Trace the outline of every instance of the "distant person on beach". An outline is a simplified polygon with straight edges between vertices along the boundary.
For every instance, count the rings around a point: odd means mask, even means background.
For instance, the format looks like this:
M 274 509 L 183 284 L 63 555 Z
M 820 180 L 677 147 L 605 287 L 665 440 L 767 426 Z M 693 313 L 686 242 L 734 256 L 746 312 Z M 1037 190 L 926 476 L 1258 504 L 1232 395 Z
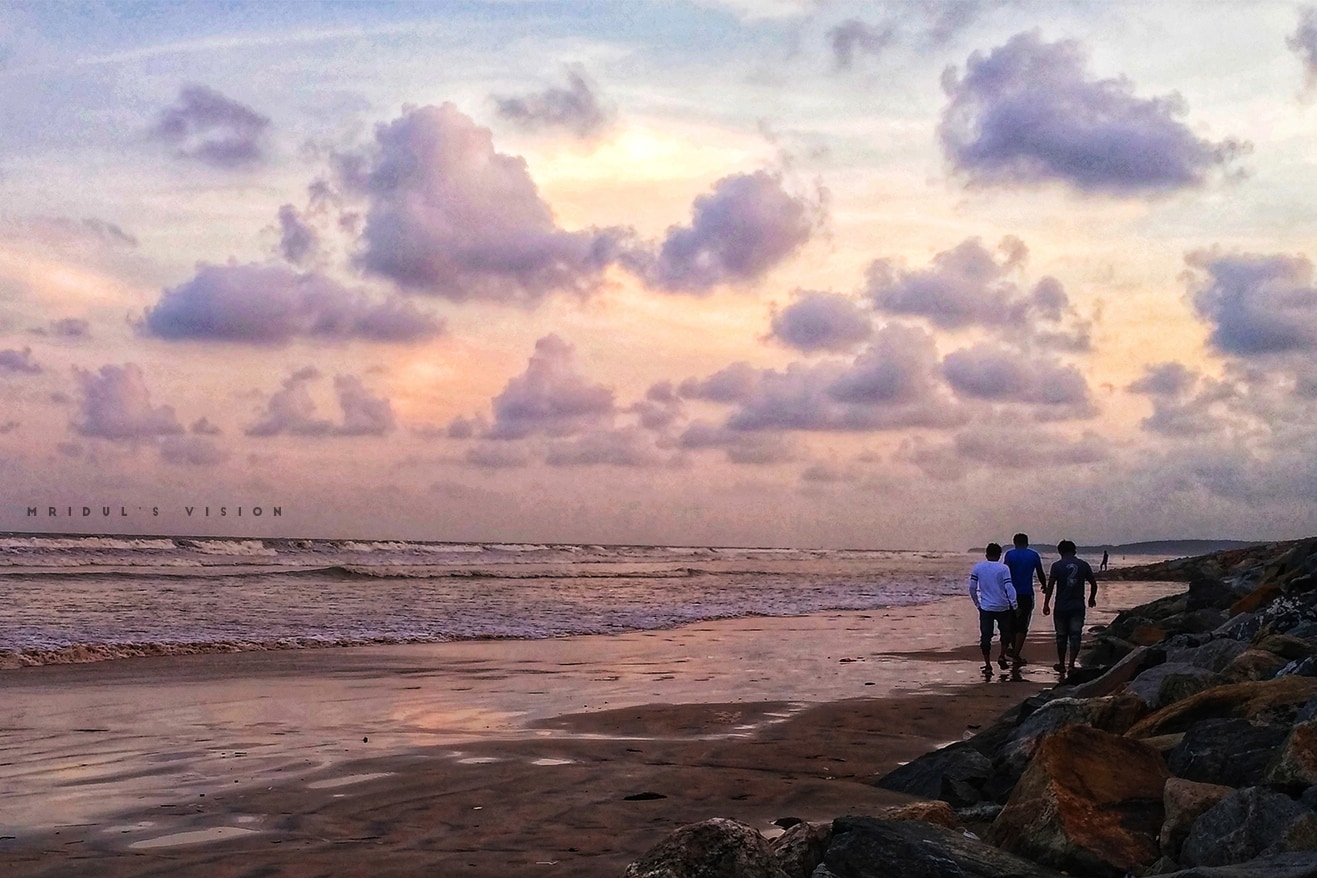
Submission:
M 1105 572 L 1107 570 L 1109 561 L 1109 552 L 1106 550 L 1104 550 L 1099 569 L 1101 572 Z
M 1041 589 L 1047 586 L 1041 557 L 1036 551 L 1030 548 L 1028 534 L 1018 533 L 1013 536 L 1013 548 L 1007 551 L 1003 559 L 1010 571 L 1012 583 L 1017 597 L 1017 610 L 1013 649 L 1014 658 L 1020 665 L 1025 663 L 1022 651 L 1029 629 L 1035 602 L 1033 583 L 1035 576 Z
M 984 661 L 984 673 L 992 675 L 991 648 L 995 626 L 999 632 L 1001 645 L 999 664 L 1004 671 L 1008 665 L 1008 650 L 1013 642 L 1017 600 L 1016 593 L 1012 583 L 1010 569 L 1000 561 L 1002 550 L 1000 545 L 994 542 L 987 545 L 984 560 L 976 563 L 970 572 L 968 586 L 970 596 L 979 613 L 980 645 Z
M 1085 615 L 1084 586 L 1086 581 L 1090 586 L 1087 607 L 1096 607 L 1097 583 L 1090 565 L 1076 556 L 1076 547 L 1073 541 L 1063 540 L 1056 546 L 1061 558 L 1053 564 L 1044 591 L 1043 615 L 1048 615 L 1054 589 L 1056 594 L 1054 622 L 1058 659 L 1055 669 L 1061 673 L 1063 681 L 1074 672 L 1082 637 Z M 1067 646 L 1069 658 L 1067 663 Z

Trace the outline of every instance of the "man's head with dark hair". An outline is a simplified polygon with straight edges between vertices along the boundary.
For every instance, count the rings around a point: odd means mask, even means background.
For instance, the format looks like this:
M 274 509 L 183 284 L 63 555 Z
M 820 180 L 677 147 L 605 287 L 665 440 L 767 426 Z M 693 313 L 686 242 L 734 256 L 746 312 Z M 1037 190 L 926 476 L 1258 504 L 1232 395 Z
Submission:
M 994 542 L 988 544 L 985 550 L 985 557 L 989 560 L 996 561 L 1001 557 L 1002 547 L 998 544 Z
M 1075 554 L 1077 550 L 1074 542 L 1067 539 L 1061 541 L 1057 546 L 1058 553 L 1063 556 L 1071 556 Z
M 1017 548 L 1027 548 L 1029 544 L 1029 538 L 1027 534 L 1023 533 L 1016 533 L 1013 538 L 1013 545 Z

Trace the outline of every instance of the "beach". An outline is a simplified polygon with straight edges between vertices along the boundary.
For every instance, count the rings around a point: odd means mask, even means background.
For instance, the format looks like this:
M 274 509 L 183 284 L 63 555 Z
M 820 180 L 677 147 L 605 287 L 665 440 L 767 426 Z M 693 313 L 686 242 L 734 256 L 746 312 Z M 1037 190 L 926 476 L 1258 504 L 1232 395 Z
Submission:
M 425 874 L 614 876 L 677 826 L 713 816 L 737 818 L 771 835 L 778 819 L 829 820 L 841 814 L 873 812 L 908 799 L 869 785 L 874 778 L 933 747 L 964 737 L 1055 680 L 1048 622 L 1038 615 L 1026 654 L 1034 658 L 1017 679 L 980 676 L 973 608 L 965 597 L 915 606 L 701 622 L 665 630 L 571 637 L 158 656 L 0 671 L 7 707 L 0 772 L 0 870 L 11 876 L 98 875 L 420 875 Z M 1098 625 L 1117 611 L 1184 588 L 1176 583 L 1107 582 L 1089 623 Z

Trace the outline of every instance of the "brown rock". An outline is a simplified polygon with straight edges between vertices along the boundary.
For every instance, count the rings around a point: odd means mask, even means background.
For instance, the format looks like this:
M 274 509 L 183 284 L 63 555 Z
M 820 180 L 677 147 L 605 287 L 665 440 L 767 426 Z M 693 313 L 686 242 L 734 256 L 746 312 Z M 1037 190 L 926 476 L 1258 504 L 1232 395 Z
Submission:
M 1317 784 L 1317 720 L 1295 724 L 1281 748 L 1277 760 L 1268 772 L 1267 783 L 1292 789 L 1299 789 Z
M 1229 612 L 1231 616 L 1253 612 L 1265 606 L 1282 594 L 1280 582 L 1269 582 L 1258 587 L 1240 599 L 1231 606 Z
M 1006 850 L 1060 870 L 1091 876 L 1122 876 L 1130 871 L 1140 872 L 1161 856 L 1157 838 L 1164 819 L 1163 788 L 1170 775 L 1160 754 L 1144 743 L 1084 726 L 1070 726 L 1044 739 L 1037 754 L 989 831 L 988 841 Z
M 1167 637 L 1168 632 L 1164 627 L 1153 625 L 1140 625 L 1131 632 L 1129 640 L 1137 646 L 1148 646 L 1159 643 Z
M 1270 680 L 1246 682 L 1215 686 L 1171 704 L 1145 717 L 1131 727 L 1126 733 L 1129 737 L 1140 738 L 1185 731 L 1201 719 L 1235 717 L 1252 718 L 1275 711 L 1293 711 L 1317 693 L 1317 678 L 1295 676 L 1291 675 Z
M 1267 680 L 1275 677 L 1277 672 L 1289 662 L 1276 653 L 1256 648 L 1252 648 L 1243 653 L 1230 662 L 1222 672 L 1222 676 L 1229 682 L 1237 682 Z
M 624 871 L 624 878 L 789 878 L 781 868 L 769 842 L 753 827 L 725 818 L 714 818 L 679 828 Z
M 942 826 L 952 829 L 960 828 L 962 824 L 949 804 L 943 801 L 927 801 L 925 802 L 916 802 L 890 810 L 883 814 L 884 818 L 894 820 L 915 820 Z
M 779 865 L 789 878 L 810 878 L 823 858 L 832 834 L 831 823 L 822 824 L 802 822 L 789 827 L 783 835 L 769 843 Z
M 1293 661 L 1317 654 L 1317 645 L 1308 640 L 1283 634 L 1271 634 L 1264 637 L 1255 644 L 1255 648 L 1274 653 L 1287 661 Z
M 1194 821 L 1203 813 L 1234 791 L 1232 787 L 1191 781 L 1172 777 L 1165 783 L 1163 798 L 1165 815 L 1159 837 L 1159 842 L 1163 855 L 1173 860 L 1178 859 L 1183 844 Z

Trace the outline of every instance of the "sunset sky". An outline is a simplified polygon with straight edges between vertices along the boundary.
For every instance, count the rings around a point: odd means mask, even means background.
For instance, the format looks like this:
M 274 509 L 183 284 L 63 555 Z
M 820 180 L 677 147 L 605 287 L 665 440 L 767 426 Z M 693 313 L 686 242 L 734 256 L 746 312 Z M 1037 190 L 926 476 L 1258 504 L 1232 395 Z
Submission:
M 1290 538 L 1317 533 L 1317 10 L 1294 3 L 707 0 L 636 2 L 5 3 L 0 15 L 0 530 L 619 543 L 960 548 L 1021 531 L 1084 543 L 1169 538 Z

